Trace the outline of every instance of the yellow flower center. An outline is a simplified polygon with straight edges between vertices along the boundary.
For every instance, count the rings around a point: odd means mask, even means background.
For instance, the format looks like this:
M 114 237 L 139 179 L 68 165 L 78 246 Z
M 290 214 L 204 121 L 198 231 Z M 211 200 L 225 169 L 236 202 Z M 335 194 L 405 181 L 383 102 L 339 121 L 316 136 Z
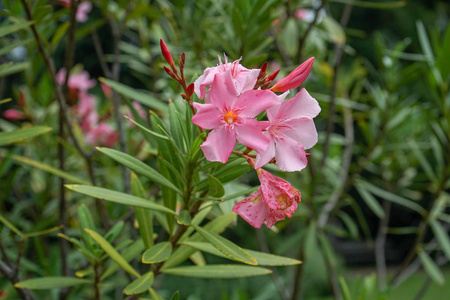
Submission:
M 229 124 L 231 125 L 235 123 L 237 121 L 238 117 L 235 111 L 227 111 L 224 116 L 224 121 Z

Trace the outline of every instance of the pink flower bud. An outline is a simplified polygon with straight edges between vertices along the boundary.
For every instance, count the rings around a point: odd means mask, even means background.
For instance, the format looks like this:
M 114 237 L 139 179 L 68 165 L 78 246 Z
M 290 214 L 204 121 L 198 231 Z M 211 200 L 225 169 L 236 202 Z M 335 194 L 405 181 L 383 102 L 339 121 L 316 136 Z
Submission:
M 279 69 L 270 74 L 267 78 L 268 81 L 273 81 L 276 77 L 278 74 L 280 70 Z
M 3 112 L 3 117 L 11 121 L 15 121 L 25 119 L 26 117 L 24 113 L 15 109 L 9 109 Z
M 190 83 L 186 89 L 186 94 L 189 98 L 194 92 L 194 87 L 195 89 L 194 83 L 191 83 L 191 85 Z
M 166 61 L 172 66 L 174 63 L 174 62 L 172 58 L 169 50 L 167 46 L 163 40 L 161 38 L 160 40 L 160 45 L 162 54 Z
M 311 70 L 314 60 L 314 56 L 308 59 L 295 69 L 287 76 L 283 79 L 276 83 L 270 90 L 274 92 L 284 92 L 290 89 L 296 88 L 300 86 L 305 80 L 308 76 Z

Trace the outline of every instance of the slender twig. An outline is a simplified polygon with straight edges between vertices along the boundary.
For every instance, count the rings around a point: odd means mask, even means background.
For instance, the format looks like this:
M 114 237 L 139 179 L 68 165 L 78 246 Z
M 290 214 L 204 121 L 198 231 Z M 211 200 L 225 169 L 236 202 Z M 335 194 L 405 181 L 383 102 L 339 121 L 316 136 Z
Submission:
M 313 21 L 309 24 L 305 32 L 301 37 L 299 41 L 297 55 L 298 64 L 302 61 L 302 52 L 304 48 L 304 44 L 306 40 L 312 29 L 317 22 L 319 17 L 320 12 L 326 4 L 326 0 L 322 0 L 320 6 L 316 9 L 314 13 L 314 17 Z
M 421 287 L 419 291 L 415 297 L 414 300 L 418 300 L 422 299 L 423 296 L 427 290 L 429 286 L 432 281 L 430 277 L 427 276 L 427 277 Z
M 14 286 L 20 298 L 24 300 L 35 300 L 35 298 L 29 289 L 22 289 L 15 286 L 16 283 L 21 281 L 21 280 L 18 273 L 18 266 L 12 266 L 2 260 L 0 260 L 0 271 Z
M 100 63 L 100 65 L 104 74 L 107 78 L 112 78 L 111 70 L 109 68 L 104 58 L 104 53 L 101 46 L 100 39 L 99 39 L 97 31 L 94 29 L 91 30 L 91 35 L 98 60 Z
M 391 206 L 393 204 L 389 201 L 385 200 L 383 202 L 384 213 L 385 213 L 384 217 L 380 221 L 377 236 L 375 240 L 375 254 L 377 270 L 378 280 L 378 285 L 380 290 L 383 291 L 387 289 L 386 280 L 386 267 L 385 246 L 386 242 L 387 230 L 389 222 Z

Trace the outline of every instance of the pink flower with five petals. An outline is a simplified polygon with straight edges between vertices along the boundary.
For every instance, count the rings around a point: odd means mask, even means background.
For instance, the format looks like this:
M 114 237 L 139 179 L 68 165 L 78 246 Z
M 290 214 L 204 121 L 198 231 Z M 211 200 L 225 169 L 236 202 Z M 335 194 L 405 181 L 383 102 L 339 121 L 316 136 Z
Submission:
M 260 168 L 269 162 L 275 157 L 278 166 L 280 170 L 290 172 L 295 171 L 299 171 L 306 167 L 307 163 L 306 155 L 304 149 L 308 149 L 312 147 L 317 143 L 318 137 L 313 118 L 317 116 L 321 109 L 318 103 L 314 98 L 310 96 L 306 89 L 302 89 L 296 96 L 286 101 L 279 105 L 272 107 L 267 110 L 267 115 L 270 124 L 267 128 L 265 133 L 270 139 L 269 145 L 264 153 L 257 155 L 256 160 L 255 168 Z
M 256 192 L 245 199 L 238 202 L 233 206 L 233 211 L 240 215 L 242 218 L 255 228 L 260 228 L 265 221 L 268 228 L 272 227 L 276 222 L 285 219 L 286 215 L 290 219 L 297 208 L 297 202 L 300 202 L 301 198 L 300 192 L 284 179 L 274 176 L 270 173 L 262 169 L 256 169 L 261 185 L 260 187 Z
M 219 63 L 216 67 L 206 68 L 203 74 L 196 80 L 194 84 L 195 88 L 195 92 L 200 99 L 203 99 L 206 94 L 205 102 L 210 103 L 208 94 L 206 91 L 206 87 L 211 86 L 213 83 L 216 74 L 222 73 L 226 72 L 230 70 L 238 95 L 246 91 L 253 89 L 261 69 L 248 69 L 244 67 L 240 64 L 240 59 L 235 61 L 229 64 L 225 55 L 225 62 L 223 64 L 219 56 Z
M 211 130 L 206 140 L 201 146 L 207 160 L 212 161 L 218 161 L 225 163 L 230 155 L 236 143 L 236 139 L 241 143 L 253 149 L 259 153 L 265 151 L 269 143 L 269 138 L 262 133 L 262 123 L 254 119 L 259 114 L 270 107 L 280 103 L 278 96 L 274 93 L 268 90 L 250 90 L 239 95 L 231 70 L 225 72 L 216 74 L 212 83 L 210 94 L 210 99 L 211 103 L 202 104 L 198 103 L 194 103 L 197 113 L 192 117 L 192 122 L 204 129 Z

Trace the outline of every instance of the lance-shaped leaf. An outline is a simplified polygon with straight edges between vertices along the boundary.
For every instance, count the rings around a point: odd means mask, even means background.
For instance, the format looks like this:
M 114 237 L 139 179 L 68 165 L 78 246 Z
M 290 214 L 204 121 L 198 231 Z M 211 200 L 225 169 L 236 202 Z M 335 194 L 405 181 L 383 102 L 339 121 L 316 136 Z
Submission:
M 176 215 L 174 211 L 167 208 L 166 207 L 135 196 L 123 193 L 114 191 L 108 189 L 97 187 L 82 185 L 64 185 L 68 188 L 74 191 L 96 198 L 106 200 L 112 202 L 135 207 L 147 208 L 147 209 L 164 212 Z
M 152 216 L 151 212 L 147 209 L 140 208 L 135 206 L 135 213 L 137 221 L 139 225 L 139 232 L 142 239 L 146 248 L 150 248 L 153 244 L 153 223 Z M 131 189 L 133 194 L 141 198 L 145 198 L 145 191 L 139 179 L 134 172 L 131 172 Z
M 27 27 L 33 24 L 35 22 L 33 21 L 29 21 L 25 22 L 19 22 L 14 24 L 3 26 L 1 26 L 0 31 L 0 37 L 2 37 L 6 35 L 14 32 Z
M 112 245 L 98 233 L 94 231 L 89 229 L 85 229 L 85 230 L 99 245 L 106 253 L 109 257 L 113 260 L 123 269 L 130 274 L 136 277 L 140 277 L 140 274 L 130 265 Z
M 177 217 L 177 223 L 181 225 L 190 225 L 192 220 L 190 215 L 188 211 L 183 209 Z
M 140 294 L 146 291 L 152 286 L 154 278 L 154 273 L 152 272 L 148 272 L 135 280 L 129 284 L 124 288 L 123 293 L 127 295 L 131 295 Z
M 168 274 L 179 276 L 184 276 L 198 278 L 219 278 L 223 279 L 234 278 L 238 278 L 256 276 L 264 275 L 269 274 L 272 272 L 271 270 L 259 267 L 240 265 L 208 265 L 206 266 L 192 266 L 173 268 L 169 269 L 165 269 L 161 272 Z
M 208 174 L 208 180 L 209 186 L 208 195 L 212 196 L 210 197 L 215 197 L 217 198 L 222 197 L 225 193 L 224 187 L 223 186 L 221 182 L 216 178 L 211 175 Z
M 257 265 L 274 266 L 283 266 L 301 264 L 302 262 L 298 260 L 286 257 L 255 251 L 248 249 L 243 249 L 256 259 Z M 226 258 L 235 260 L 234 259 L 224 254 L 209 243 L 199 242 L 183 242 L 182 244 L 192 247 L 201 251 L 209 253 L 217 256 Z
M 16 288 L 36 290 L 62 288 L 74 286 L 82 284 L 88 284 L 92 282 L 86 279 L 82 279 L 74 277 L 42 277 L 38 278 L 30 279 L 19 282 L 14 285 Z
M 13 224 L 8 220 L 1 215 L 0 216 L 0 223 L 4 224 L 7 227 L 12 231 L 18 235 L 22 237 L 25 235 Z
M 450 240 L 448 234 L 442 226 L 439 221 L 435 220 L 430 220 L 430 224 L 434 233 L 434 234 L 447 258 L 450 259 Z
M 430 277 L 432 280 L 441 285 L 444 284 L 445 280 L 444 276 L 439 268 L 433 260 L 425 251 L 422 250 L 418 252 L 418 255 L 421 261 L 423 267 L 426 272 Z
M 168 259 L 172 252 L 173 247 L 171 243 L 169 242 L 162 242 L 153 246 L 145 251 L 142 257 L 142 262 L 145 263 L 150 264 L 155 263 L 162 262 Z
M 198 233 L 220 251 L 235 260 L 248 264 L 252 265 L 256 265 L 257 263 L 254 257 L 244 250 L 230 241 L 215 233 L 204 229 L 201 226 L 193 225 Z
M 139 160 L 125 153 L 113 149 L 98 147 L 96 149 L 139 174 L 143 175 L 156 182 L 177 192 L 181 191 L 170 181 L 151 167 Z
M 0 146 L 11 144 L 17 142 L 43 134 L 51 131 L 51 127 L 39 126 L 33 126 L 35 127 L 24 128 L 6 132 L 1 132 L 0 135 Z

